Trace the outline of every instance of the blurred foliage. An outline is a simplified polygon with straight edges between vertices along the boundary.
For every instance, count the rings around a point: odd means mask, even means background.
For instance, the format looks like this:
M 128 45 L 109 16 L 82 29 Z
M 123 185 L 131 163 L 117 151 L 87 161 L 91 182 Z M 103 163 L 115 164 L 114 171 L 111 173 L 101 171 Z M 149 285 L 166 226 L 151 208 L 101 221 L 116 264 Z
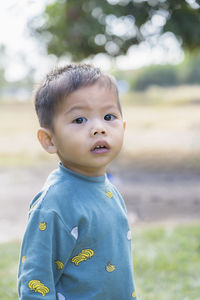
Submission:
M 124 80 L 129 83 L 130 90 L 140 91 L 148 88 L 151 86 L 157 86 L 166 87 L 184 85 L 189 85 L 193 84 L 198 85 L 200 84 L 200 53 L 196 53 L 191 55 L 192 54 L 187 53 L 183 62 L 178 65 L 153 65 L 136 70 L 124 71 L 116 71 L 114 75 L 115 75 L 117 79 Z
M 200 84 L 200 53 L 195 54 L 197 55 L 193 55 L 187 54 L 184 61 L 180 66 L 178 70 L 179 74 L 179 79 L 180 83 L 187 84 Z
M 135 90 L 143 90 L 148 87 L 153 85 L 164 86 L 173 86 L 178 84 L 178 80 L 179 80 L 177 75 L 176 68 L 173 66 L 168 65 L 164 66 L 158 65 L 160 66 L 152 66 L 142 71 L 135 81 L 134 86 Z
M 49 54 L 53 54 L 59 57 L 67 54 L 71 56 L 73 60 L 80 60 L 92 55 L 99 53 L 106 53 L 113 57 L 126 53 L 130 46 L 137 44 L 145 40 L 150 42 L 153 41 L 152 37 L 157 37 L 166 32 L 170 32 L 174 33 L 181 43 L 183 48 L 191 50 L 197 49 L 200 45 L 200 0 L 149 0 L 87 0 L 83 1 L 79 0 L 57 0 L 47 4 L 43 14 L 32 19 L 29 25 L 33 34 L 40 38 L 42 42 L 46 44 Z

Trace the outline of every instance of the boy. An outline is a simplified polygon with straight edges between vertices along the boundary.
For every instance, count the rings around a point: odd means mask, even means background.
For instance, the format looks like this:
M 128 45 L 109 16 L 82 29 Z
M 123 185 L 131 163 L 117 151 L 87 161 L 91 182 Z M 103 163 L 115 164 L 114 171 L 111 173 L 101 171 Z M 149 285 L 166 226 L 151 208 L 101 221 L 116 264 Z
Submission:
M 60 160 L 59 168 L 51 173 L 41 191 L 33 200 L 30 207 L 29 220 L 22 245 L 19 270 L 18 283 L 19 296 L 21 300 L 41 299 L 62 300 L 121 300 L 136 299 L 132 272 L 131 233 L 128 225 L 125 206 L 121 196 L 105 175 L 106 167 L 120 151 L 122 145 L 125 126 L 122 115 L 116 84 L 112 78 L 91 65 L 81 64 L 72 64 L 56 70 L 47 76 L 46 81 L 38 88 L 35 99 L 35 106 L 41 127 L 38 132 L 38 139 L 45 150 L 49 153 L 56 153 Z

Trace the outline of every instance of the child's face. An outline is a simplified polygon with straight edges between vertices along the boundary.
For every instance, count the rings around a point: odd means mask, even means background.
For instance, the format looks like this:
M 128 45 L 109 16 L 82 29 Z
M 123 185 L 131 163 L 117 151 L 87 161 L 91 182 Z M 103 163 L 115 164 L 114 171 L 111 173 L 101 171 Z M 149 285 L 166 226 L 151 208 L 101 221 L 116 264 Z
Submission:
M 112 161 L 115 156 L 119 153 L 122 146 L 124 133 L 125 124 L 122 119 L 118 106 L 116 93 L 114 88 L 109 88 L 105 86 L 101 86 L 97 83 L 91 86 L 84 87 L 70 94 L 63 102 L 54 120 L 54 131 L 52 134 L 52 142 L 63 165 L 75 172 L 90 176 L 99 176 L 105 173 L 107 164 Z

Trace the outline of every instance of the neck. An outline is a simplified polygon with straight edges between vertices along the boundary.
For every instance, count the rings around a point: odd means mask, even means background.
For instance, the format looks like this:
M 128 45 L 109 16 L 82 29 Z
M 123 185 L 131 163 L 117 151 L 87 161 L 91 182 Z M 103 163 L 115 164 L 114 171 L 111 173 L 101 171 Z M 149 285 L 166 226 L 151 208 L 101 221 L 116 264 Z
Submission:
M 73 167 L 68 164 L 62 163 L 64 167 L 65 167 L 78 174 L 87 176 L 96 177 L 104 176 L 106 172 L 106 167 L 97 169 L 91 168 L 82 168 L 74 167 L 73 165 Z

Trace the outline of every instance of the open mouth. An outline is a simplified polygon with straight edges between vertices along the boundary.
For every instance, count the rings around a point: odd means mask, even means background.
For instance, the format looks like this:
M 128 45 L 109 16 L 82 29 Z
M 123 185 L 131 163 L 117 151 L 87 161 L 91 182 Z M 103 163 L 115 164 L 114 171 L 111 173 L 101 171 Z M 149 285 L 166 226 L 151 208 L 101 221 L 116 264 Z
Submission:
M 109 150 L 109 145 L 105 142 L 98 142 L 92 147 L 91 152 L 94 153 L 100 154 L 107 153 Z

